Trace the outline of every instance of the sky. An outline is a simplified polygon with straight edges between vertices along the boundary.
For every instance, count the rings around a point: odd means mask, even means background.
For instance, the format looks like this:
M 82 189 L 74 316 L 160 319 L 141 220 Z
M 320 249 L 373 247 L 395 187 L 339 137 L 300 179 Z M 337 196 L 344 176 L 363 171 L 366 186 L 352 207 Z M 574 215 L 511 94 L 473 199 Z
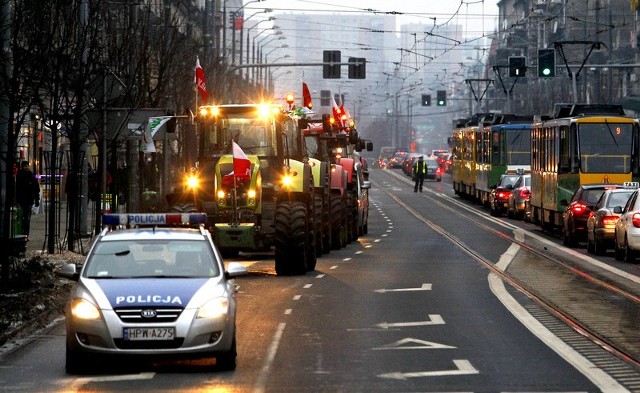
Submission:
M 433 24 L 440 25 L 448 23 L 454 23 L 465 27 L 468 34 L 478 36 L 493 30 L 496 24 L 498 11 L 497 0 L 401 0 L 397 1 L 381 0 L 266 0 L 257 1 L 253 0 L 250 5 L 248 1 L 244 1 L 246 11 L 251 13 L 251 9 L 271 8 L 275 12 L 315 12 L 330 13 L 391 14 L 396 16 L 397 24 L 414 23 Z

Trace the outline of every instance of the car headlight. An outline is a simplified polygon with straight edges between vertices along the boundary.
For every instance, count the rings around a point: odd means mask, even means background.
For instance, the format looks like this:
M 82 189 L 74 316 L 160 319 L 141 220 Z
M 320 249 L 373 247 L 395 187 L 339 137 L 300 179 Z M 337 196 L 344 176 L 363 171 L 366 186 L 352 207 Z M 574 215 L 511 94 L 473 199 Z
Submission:
M 86 320 L 97 320 L 101 318 L 101 314 L 97 307 L 87 300 L 78 298 L 73 300 L 71 306 L 71 313 L 74 318 Z
M 228 314 L 229 302 L 227 298 L 218 297 L 207 302 L 199 309 L 197 314 L 197 318 L 213 318 Z

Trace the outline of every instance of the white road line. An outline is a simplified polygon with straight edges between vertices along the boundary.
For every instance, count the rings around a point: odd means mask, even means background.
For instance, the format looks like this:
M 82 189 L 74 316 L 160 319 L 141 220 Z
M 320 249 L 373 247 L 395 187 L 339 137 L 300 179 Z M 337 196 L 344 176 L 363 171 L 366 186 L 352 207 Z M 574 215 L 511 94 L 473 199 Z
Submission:
M 326 275 L 324 274 L 319 274 L 315 277 L 319 279 L 324 277 Z
M 311 288 L 313 284 L 306 284 L 302 287 L 305 289 Z
M 361 251 L 356 251 L 354 254 L 358 255 L 363 253 L 363 251 L 359 250 Z
M 504 282 L 496 275 L 492 273 L 488 277 L 490 288 L 494 294 L 513 315 L 528 329 L 551 349 L 572 365 L 602 391 L 627 392 L 627 390 L 611 377 L 556 336 L 537 320 L 509 294 L 505 287 Z M 505 254 L 511 254 L 500 258 L 500 263 L 502 269 L 506 269 L 515 254 L 511 246 Z
M 331 265 L 330 270 L 338 269 L 337 268 L 339 267 L 336 265 L 332 266 Z
M 285 315 L 289 315 L 293 313 L 291 312 L 294 310 L 290 309 L 286 309 L 284 313 Z
M 301 297 L 301 295 L 295 295 L 293 298 L 294 301 L 296 301 L 300 299 Z
M 343 259 L 343 262 L 347 262 L 351 260 L 353 258 L 349 257 L 347 257 Z
M 479 371 L 473 367 L 469 361 L 464 359 L 454 360 L 453 361 L 457 369 L 453 370 L 429 371 L 401 373 L 403 372 L 395 372 L 383 374 L 379 374 L 378 377 L 391 379 L 404 380 L 410 378 L 443 376 L 462 375 L 479 374 Z
M 253 389 L 253 393 L 261 393 L 265 392 L 267 382 L 270 371 L 278 349 L 285 328 L 287 323 L 280 323 L 273 338 L 270 346 L 268 350 L 267 355 L 259 374 Z

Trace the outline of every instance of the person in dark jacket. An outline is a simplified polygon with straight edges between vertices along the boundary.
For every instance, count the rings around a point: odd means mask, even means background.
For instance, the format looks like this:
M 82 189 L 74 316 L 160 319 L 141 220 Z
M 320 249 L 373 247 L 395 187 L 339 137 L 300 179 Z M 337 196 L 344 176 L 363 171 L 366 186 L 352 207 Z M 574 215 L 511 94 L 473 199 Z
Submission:
M 423 156 L 419 156 L 419 158 L 414 165 L 413 172 L 415 181 L 414 188 L 414 192 L 418 192 L 418 190 L 422 193 L 425 174 L 427 173 L 427 167 L 426 162 L 424 162 Z
M 32 210 L 32 206 L 38 207 L 40 202 L 40 186 L 35 176 L 29 169 L 29 165 L 28 161 L 22 161 L 21 167 L 16 176 L 16 203 L 22 208 L 22 226 L 23 234 L 27 236 L 29 235 L 30 227 L 30 222 Z

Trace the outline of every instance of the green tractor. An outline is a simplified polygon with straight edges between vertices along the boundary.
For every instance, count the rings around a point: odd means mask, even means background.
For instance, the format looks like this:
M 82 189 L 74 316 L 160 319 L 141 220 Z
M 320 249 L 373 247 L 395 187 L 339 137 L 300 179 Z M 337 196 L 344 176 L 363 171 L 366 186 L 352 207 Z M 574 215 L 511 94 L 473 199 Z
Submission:
M 198 184 L 192 191 L 197 210 L 206 212 L 216 246 L 227 256 L 234 255 L 241 251 L 259 251 L 275 249 L 275 270 L 278 275 L 299 275 L 315 269 L 317 255 L 315 226 L 317 218 L 312 169 L 307 156 L 305 142 L 296 120 L 289 116 L 279 105 L 263 104 L 235 104 L 199 107 L 197 136 L 199 148 L 197 171 Z M 237 160 L 248 160 L 250 165 L 246 176 L 240 177 L 235 172 Z M 243 157 L 239 157 L 232 149 L 233 143 L 237 144 Z

